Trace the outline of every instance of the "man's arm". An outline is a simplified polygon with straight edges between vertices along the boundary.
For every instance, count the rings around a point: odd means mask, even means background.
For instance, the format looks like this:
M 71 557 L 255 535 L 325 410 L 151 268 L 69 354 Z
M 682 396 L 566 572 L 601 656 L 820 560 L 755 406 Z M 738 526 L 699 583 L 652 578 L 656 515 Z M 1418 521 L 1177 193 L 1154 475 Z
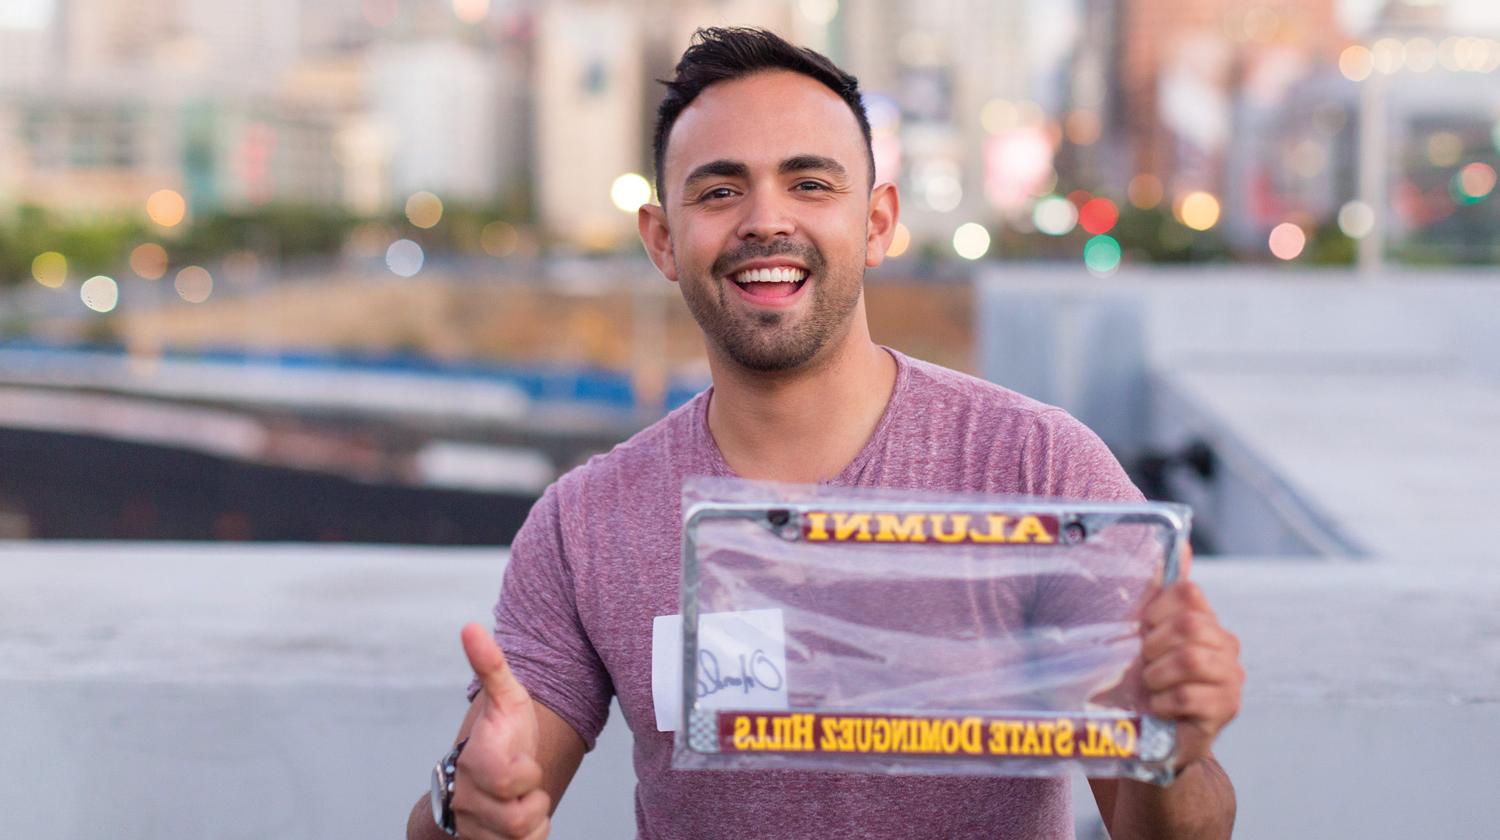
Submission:
M 1089 779 L 1090 784 L 1104 822 L 1113 840 L 1128 840 L 1132 838 L 1230 838 L 1236 811 L 1235 791 L 1227 774 L 1213 757 L 1209 756 L 1185 766 L 1170 786 L 1163 787 L 1127 779 Z
M 585 754 L 585 742 L 571 726 L 548 707 L 531 699 L 510 671 L 500 651 L 483 628 L 473 624 L 474 630 L 465 629 L 464 645 L 481 684 L 453 743 L 470 738 L 460 759 L 453 803 L 463 838 L 517 837 L 544 838 L 550 827 L 550 818 Z M 448 836 L 434 822 L 428 795 L 417 800 L 408 818 L 407 840 L 448 840 Z
M 1212 745 L 1219 732 L 1238 712 L 1244 677 L 1237 638 L 1221 627 L 1198 586 L 1183 579 L 1155 596 L 1143 614 L 1142 674 L 1152 715 L 1176 722 L 1178 733 L 1178 776 L 1168 788 L 1129 780 L 1090 780 L 1102 817 L 1113 839 L 1144 838 L 1175 840 L 1228 840 L 1237 808 L 1232 782 L 1212 754 Z

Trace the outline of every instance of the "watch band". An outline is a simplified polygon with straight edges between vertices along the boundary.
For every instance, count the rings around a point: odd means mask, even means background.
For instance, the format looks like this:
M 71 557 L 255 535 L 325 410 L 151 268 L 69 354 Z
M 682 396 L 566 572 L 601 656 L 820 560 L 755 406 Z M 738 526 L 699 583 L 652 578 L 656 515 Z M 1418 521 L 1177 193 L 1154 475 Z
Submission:
M 451 805 L 456 780 L 457 760 L 468 741 L 467 737 L 460 741 L 446 754 L 437 763 L 433 770 L 432 781 L 431 802 L 434 820 L 438 827 L 450 836 L 457 837 L 457 830 Z

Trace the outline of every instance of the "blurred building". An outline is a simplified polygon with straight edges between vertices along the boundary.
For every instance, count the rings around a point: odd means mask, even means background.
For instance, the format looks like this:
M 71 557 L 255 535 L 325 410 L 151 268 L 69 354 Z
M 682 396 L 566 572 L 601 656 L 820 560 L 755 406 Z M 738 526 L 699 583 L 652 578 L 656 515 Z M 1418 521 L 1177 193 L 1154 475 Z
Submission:
M 8 163 L 0 184 L 8 203 L 35 203 L 69 211 L 134 211 L 158 188 L 178 190 L 193 210 L 241 209 L 271 202 L 345 206 L 367 214 L 398 207 L 415 190 L 425 189 L 465 202 L 490 205 L 508 190 L 524 192 L 527 173 L 527 77 L 524 30 L 515 38 L 514 13 L 487 30 L 456 20 L 449 3 L 408 4 L 406 17 L 396 16 L 397 3 L 279 0 L 225 4 L 210 0 L 56 0 L 45 14 L 8 27 L 0 17 L 0 159 Z M 390 20 L 377 16 L 388 5 Z
M 894 178 L 903 191 L 902 218 L 917 239 L 945 240 L 965 221 L 986 222 L 1019 210 L 1055 178 L 1052 166 L 1053 143 L 1031 82 L 1038 56 L 1029 39 L 1027 4 L 962 0 L 936 3 L 911 0 L 877 0 L 841 6 L 832 38 L 867 92 L 872 129 L 877 139 L 877 167 L 882 177 Z
M 1472 260 L 1494 259 L 1491 231 L 1500 223 L 1500 207 L 1485 199 L 1500 164 L 1500 40 L 1454 30 L 1443 5 L 1394 1 L 1385 3 L 1362 44 L 1350 48 L 1338 67 L 1329 66 L 1290 89 L 1277 116 L 1256 139 L 1256 169 L 1266 184 L 1250 215 L 1262 228 L 1288 216 L 1327 222 L 1347 203 L 1358 200 L 1381 216 L 1381 239 L 1419 259 Z M 1473 179 L 1492 182 L 1482 192 L 1465 193 L 1465 172 Z M 1375 178 L 1361 178 L 1361 161 Z

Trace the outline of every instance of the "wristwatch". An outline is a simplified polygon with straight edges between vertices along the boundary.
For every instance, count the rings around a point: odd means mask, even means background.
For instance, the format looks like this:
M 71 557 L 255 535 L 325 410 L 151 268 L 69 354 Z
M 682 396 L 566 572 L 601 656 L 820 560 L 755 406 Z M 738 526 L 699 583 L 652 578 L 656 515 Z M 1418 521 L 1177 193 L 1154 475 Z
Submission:
M 451 807 L 456 778 L 457 761 L 468 740 L 464 738 L 436 763 L 432 775 L 431 800 L 434 822 L 448 835 L 456 837 L 457 833 L 454 814 Z

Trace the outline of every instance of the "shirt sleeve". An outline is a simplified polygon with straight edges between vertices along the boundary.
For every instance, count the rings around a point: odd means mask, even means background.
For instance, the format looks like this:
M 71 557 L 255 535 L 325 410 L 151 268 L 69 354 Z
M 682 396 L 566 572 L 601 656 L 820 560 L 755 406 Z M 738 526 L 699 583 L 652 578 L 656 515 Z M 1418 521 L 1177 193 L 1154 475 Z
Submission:
M 1028 495 L 1075 500 L 1111 502 L 1144 502 L 1144 496 L 1133 484 L 1116 458 L 1094 432 L 1063 410 L 1054 408 L 1037 414 L 1023 444 L 1020 462 L 1022 487 Z
M 575 583 L 562 524 L 558 485 L 551 485 L 533 508 L 514 539 L 499 598 L 494 609 L 496 639 L 515 674 L 535 701 L 542 703 L 569 723 L 591 751 L 608 717 L 609 703 L 613 692 L 611 679 L 590 639 L 577 610 Z M 469 694 L 471 700 L 478 690 L 477 679 L 470 683 Z

